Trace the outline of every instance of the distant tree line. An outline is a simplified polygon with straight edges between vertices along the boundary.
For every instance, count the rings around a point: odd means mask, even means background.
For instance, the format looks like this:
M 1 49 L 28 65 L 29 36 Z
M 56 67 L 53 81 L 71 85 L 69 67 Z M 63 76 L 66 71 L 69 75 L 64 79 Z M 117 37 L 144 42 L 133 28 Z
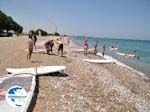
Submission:
M 13 17 L 8 16 L 4 13 L 1 11 L 0 12 L 0 34 L 1 36 L 3 32 L 6 31 L 8 36 L 9 32 L 10 30 L 11 32 L 11 30 L 15 32 L 17 35 L 22 33 L 23 29 L 23 27 L 21 26 L 16 22 L 11 18 Z
M 54 34 L 50 33 L 52 34 L 45 32 L 47 31 L 45 31 L 41 29 L 37 29 L 34 31 L 35 30 L 30 30 L 31 33 L 37 35 L 39 35 L 39 32 L 41 32 L 41 36 L 45 36 L 50 35 L 55 36 L 59 36 L 60 34 L 56 32 Z

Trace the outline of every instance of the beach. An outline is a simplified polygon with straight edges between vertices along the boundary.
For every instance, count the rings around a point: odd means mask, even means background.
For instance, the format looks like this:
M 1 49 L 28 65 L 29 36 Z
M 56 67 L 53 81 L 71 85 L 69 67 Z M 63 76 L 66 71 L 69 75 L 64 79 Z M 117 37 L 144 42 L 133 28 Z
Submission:
M 35 95 L 28 109 L 28 112 L 50 112 L 48 111 L 55 112 L 108 112 L 128 112 L 126 111 L 135 112 L 150 112 L 150 79 L 143 77 L 131 70 L 125 67 L 114 64 L 94 64 L 85 62 L 81 59 L 86 58 L 103 59 L 101 57 L 90 54 L 84 57 L 83 52 L 74 52 L 73 49 L 81 48 L 72 41 L 71 40 L 70 45 L 65 44 L 64 51 L 64 56 L 60 57 L 56 55 L 48 55 L 45 53 L 34 53 L 31 59 L 31 61 L 27 61 L 26 58 L 27 53 L 25 50 L 27 47 L 27 36 L 20 36 L 22 37 L 10 38 L 0 38 L 0 76 L 5 75 L 8 73 L 4 70 L 9 67 L 19 67 L 17 68 L 26 67 L 30 67 L 52 65 L 63 65 L 67 67 L 64 73 L 55 73 L 44 76 L 38 76 L 36 81 L 37 83 L 36 88 Z M 44 48 L 43 43 L 47 40 L 58 37 L 53 37 L 47 36 L 49 37 L 44 37 L 38 38 L 37 48 Z M 57 54 L 57 45 L 55 50 L 54 48 L 54 53 Z M 64 37 L 65 41 L 70 37 Z

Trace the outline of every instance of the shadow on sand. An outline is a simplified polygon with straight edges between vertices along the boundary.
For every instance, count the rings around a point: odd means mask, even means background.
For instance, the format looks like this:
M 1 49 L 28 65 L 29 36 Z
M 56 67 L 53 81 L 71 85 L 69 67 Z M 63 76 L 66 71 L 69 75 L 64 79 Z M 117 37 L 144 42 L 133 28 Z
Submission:
M 36 84 L 34 94 L 30 103 L 29 108 L 28 106 L 27 112 L 32 112 L 33 111 L 36 104 L 37 99 L 39 91 L 39 77 L 51 76 L 52 77 L 66 77 L 70 76 L 64 73 L 58 72 L 54 72 L 56 73 L 52 73 L 44 75 L 36 76 Z
M 31 101 L 29 106 L 27 110 L 27 112 L 32 112 L 36 104 L 37 97 L 39 92 L 39 76 L 36 76 L 36 84 L 34 92 L 34 94 Z
M 44 77 L 46 76 L 57 77 L 66 77 L 70 75 L 60 72 L 54 72 L 56 73 L 51 73 L 43 75 L 38 75 Z

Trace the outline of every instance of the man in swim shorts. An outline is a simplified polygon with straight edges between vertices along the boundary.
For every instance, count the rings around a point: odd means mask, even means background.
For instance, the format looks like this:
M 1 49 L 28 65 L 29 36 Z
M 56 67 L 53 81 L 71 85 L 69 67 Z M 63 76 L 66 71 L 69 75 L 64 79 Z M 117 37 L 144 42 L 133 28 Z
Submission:
M 102 49 L 103 47 L 103 52 L 102 53 L 103 57 L 104 57 L 106 46 L 104 44 L 103 46 Z
M 61 51 L 61 56 L 63 56 L 63 41 L 61 37 L 60 38 L 57 42 L 58 45 L 59 43 L 58 48 L 58 56 L 60 51 Z
M 45 45 L 46 50 L 48 55 L 51 54 L 53 54 L 53 47 L 54 45 L 53 40 L 50 40 L 46 42 Z
M 97 47 L 98 41 L 96 41 L 96 43 L 94 45 L 94 53 L 96 56 L 97 51 Z

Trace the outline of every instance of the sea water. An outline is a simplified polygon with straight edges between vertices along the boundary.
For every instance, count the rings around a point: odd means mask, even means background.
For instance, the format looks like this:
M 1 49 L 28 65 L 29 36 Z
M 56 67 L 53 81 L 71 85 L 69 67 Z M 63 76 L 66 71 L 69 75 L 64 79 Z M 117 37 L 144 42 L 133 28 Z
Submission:
M 81 46 L 82 46 L 85 39 L 87 39 L 89 44 L 89 48 L 92 48 L 94 44 L 98 41 L 98 51 L 102 52 L 102 46 L 105 45 L 106 45 L 106 49 L 105 54 L 109 55 L 116 59 L 133 68 L 144 73 L 149 77 L 150 77 L 150 40 L 139 40 L 123 39 L 119 39 L 103 38 L 85 37 L 78 36 L 76 37 L 72 37 L 72 40 L 77 44 Z M 123 56 L 117 54 L 116 52 L 124 53 L 128 53 L 133 54 L 134 52 L 134 50 L 136 50 L 136 54 L 139 56 L 139 60 L 138 60 L 135 58 L 126 58 Z M 111 47 L 113 46 L 119 49 L 117 50 L 110 50 L 110 46 Z

